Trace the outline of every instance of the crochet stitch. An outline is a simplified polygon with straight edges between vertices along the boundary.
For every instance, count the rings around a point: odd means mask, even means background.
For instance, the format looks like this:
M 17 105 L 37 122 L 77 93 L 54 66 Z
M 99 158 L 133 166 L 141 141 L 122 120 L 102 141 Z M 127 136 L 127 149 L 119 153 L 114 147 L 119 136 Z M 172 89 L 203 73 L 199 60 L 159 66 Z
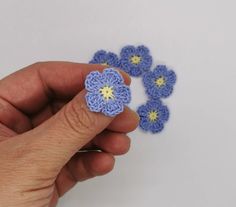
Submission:
M 159 65 L 152 71 L 150 71 L 144 74 L 143 77 L 143 82 L 146 89 L 146 92 L 150 98 L 151 99 L 168 98 L 166 97 L 170 96 L 173 91 L 173 87 L 176 82 L 176 75 L 174 71 L 170 70 L 169 71 L 165 65 Z
M 97 112 L 101 112 L 108 116 L 112 117 L 124 111 L 124 105 L 130 103 L 131 99 L 131 95 L 130 88 L 124 84 L 124 80 L 120 73 L 116 70 L 112 68 L 107 68 L 101 73 L 97 71 L 94 71 L 88 74 L 85 81 L 85 87 L 87 91 L 86 98 L 87 105 L 90 111 Z
M 142 129 L 146 131 L 150 131 L 153 133 L 157 133 L 162 131 L 164 127 L 164 123 L 168 121 L 169 117 L 169 111 L 167 107 L 162 104 L 161 100 L 157 99 L 159 100 L 149 100 L 145 105 L 141 105 L 138 109 L 137 111 L 140 117 L 140 122 L 139 124 Z
M 110 67 L 119 67 L 120 64 L 118 56 L 114 53 L 110 52 L 106 52 L 105 50 L 100 50 L 98 51 L 94 54 L 93 59 L 88 63 L 93 64 L 100 64 Z
M 142 45 L 140 46 L 137 47 L 137 48 L 133 46 L 126 46 L 122 48 L 120 55 L 121 56 L 120 63 L 120 68 L 122 69 L 129 74 L 136 77 L 140 76 L 144 73 L 150 70 L 150 68 L 152 64 L 152 58 L 150 54 L 149 53 L 149 49 L 146 47 Z

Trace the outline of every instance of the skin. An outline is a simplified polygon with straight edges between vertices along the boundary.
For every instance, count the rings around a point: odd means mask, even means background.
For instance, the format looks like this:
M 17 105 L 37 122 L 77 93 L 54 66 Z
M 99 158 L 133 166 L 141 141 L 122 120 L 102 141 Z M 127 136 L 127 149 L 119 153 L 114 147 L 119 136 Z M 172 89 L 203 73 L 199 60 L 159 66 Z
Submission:
M 88 73 L 94 70 L 102 71 L 105 66 L 73 63 L 67 62 L 44 62 L 34 64 L 18 71 L 1 80 L 0 83 L 0 167 L 0 202 L 1 206 L 15 207 L 52 207 L 56 206 L 58 199 L 73 187 L 78 182 L 108 173 L 112 170 L 115 162 L 114 156 L 124 154 L 129 151 L 130 143 L 130 139 L 126 134 L 132 131 L 137 127 L 139 119 L 136 113 L 130 109 L 126 107 L 124 112 L 113 118 L 107 117 L 100 113 L 93 113 L 89 111 L 86 105 L 84 97 L 86 93 L 84 86 L 84 81 Z M 126 73 L 120 71 L 127 85 L 132 81 Z M 88 151 L 88 149 L 99 149 L 99 151 Z

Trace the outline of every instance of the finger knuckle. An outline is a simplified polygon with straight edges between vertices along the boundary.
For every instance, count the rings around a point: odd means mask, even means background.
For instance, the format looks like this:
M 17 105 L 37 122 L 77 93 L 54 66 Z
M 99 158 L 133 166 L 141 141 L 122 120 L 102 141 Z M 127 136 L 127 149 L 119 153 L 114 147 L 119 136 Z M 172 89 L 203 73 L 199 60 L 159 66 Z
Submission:
M 67 105 L 65 110 L 64 113 L 65 119 L 70 128 L 76 132 L 76 133 L 83 134 L 87 134 L 93 132 L 97 125 L 98 121 L 94 115 L 90 112 L 85 104 L 86 103 L 76 103 L 74 100 Z

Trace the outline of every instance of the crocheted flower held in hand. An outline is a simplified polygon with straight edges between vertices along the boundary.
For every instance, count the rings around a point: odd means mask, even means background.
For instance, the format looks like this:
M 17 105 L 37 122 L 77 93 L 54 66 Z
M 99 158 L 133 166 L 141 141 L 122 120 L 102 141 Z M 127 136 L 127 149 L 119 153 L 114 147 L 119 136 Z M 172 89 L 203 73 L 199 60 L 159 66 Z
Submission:
M 176 82 L 176 75 L 174 71 L 170 70 L 169 71 L 165 65 L 159 65 L 152 71 L 150 71 L 144 74 L 143 77 L 143 82 L 146 89 L 146 92 L 151 99 L 165 98 L 171 95 L 172 91 L 173 91 L 173 87 Z
M 127 46 L 123 48 L 122 49 L 120 55 L 121 56 L 120 63 L 120 68 L 122 69 L 129 74 L 136 77 L 140 76 L 145 72 L 149 71 L 152 64 L 152 58 L 150 54 L 149 55 L 149 50 L 147 47 L 143 46 L 139 46 L 136 48 L 133 46 Z
M 131 93 L 129 87 L 125 85 L 124 80 L 120 73 L 116 70 L 112 68 L 107 68 L 101 73 L 97 71 L 90 72 L 86 78 L 85 83 L 85 87 L 87 91 L 86 98 L 87 105 L 91 111 L 96 112 L 102 112 L 107 116 L 111 116 L 111 117 L 115 116 L 120 113 L 124 111 L 124 105 L 130 103 L 131 99 Z
M 119 67 L 119 60 L 118 56 L 114 53 L 110 52 L 106 52 L 105 50 L 100 50 L 98 51 L 94 54 L 93 59 L 88 63 L 93 64 L 100 64 L 110 67 Z
M 167 107 L 162 104 L 161 100 L 149 100 L 145 105 L 141 105 L 138 109 L 137 111 L 140 117 L 140 122 L 139 124 L 142 129 L 146 131 L 150 131 L 153 133 L 157 133 L 163 130 L 164 126 L 164 123 L 168 121 L 169 117 L 169 111 Z

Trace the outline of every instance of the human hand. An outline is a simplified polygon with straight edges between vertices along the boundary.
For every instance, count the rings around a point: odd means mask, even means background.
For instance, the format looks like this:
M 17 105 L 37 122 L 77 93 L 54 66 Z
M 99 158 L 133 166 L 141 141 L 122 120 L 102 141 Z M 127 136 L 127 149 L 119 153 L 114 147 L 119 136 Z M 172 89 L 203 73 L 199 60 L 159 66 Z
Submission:
M 0 207 L 52 207 L 56 206 L 59 197 L 72 188 L 78 181 L 82 181 L 96 176 L 105 174 L 112 170 L 114 163 L 114 155 L 120 155 L 125 153 L 129 150 L 130 140 L 126 134 L 136 128 L 138 123 L 138 117 L 135 112 L 126 107 L 124 112 L 113 118 L 107 117 L 100 113 L 93 113 L 88 110 L 84 98 L 85 93 L 84 86 L 84 81 L 87 74 L 94 70 L 98 70 L 102 71 L 104 67 L 100 65 L 92 65 L 63 62 L 46 62 L 32 65 L 14 73 L 0 81 L 0 201 Z M 101 149 L 101 152 L 78 152 L 78 150 L 89 149 L 95 149 Z M 128 75 L 121 71 L 126 83 L 130 85 L 130 79 Z

